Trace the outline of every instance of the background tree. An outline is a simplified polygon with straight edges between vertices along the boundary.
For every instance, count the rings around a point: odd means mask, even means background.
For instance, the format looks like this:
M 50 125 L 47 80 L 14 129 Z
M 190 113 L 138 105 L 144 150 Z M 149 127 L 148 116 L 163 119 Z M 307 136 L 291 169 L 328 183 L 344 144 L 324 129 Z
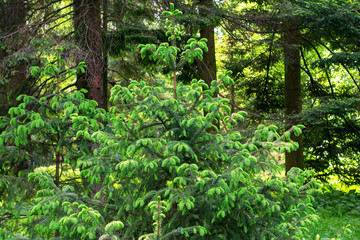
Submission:
M 315 110 L 317 105 L 325 104 L 332 98 L 351 96 L 356 98 L 358 85 L 354 77 L 355 72 L 351 71 L 348 66 L 342 65 L 346 74 L 337 75 L 339 68 L 331 64 L 323 65 L 318 63 L 331 62 L 338 57 L 331 57 L 332 60 L 324 61 L 323 56 L 330 53 L 334 54 L 334 50 L 342 51 L 339 46 L 347 45 L 357 38 L 357 31 L 349 31 L 357 28 L 351 24 L 357 22 L 358 14 L 350 10 L 358 7 L 347 1 L 325 2 L 320 5 L 313 1 L 289 1 L 277 4 L 269 2 L 262 2 L 266 5 L 251 5 L 242 10 L 243 14 L 237 15 L 228 15 L 225 22 L 226 30 L 234 29 L 229 33 L 236 38 L 242 40 L 247 36 L 251 36 L 253 40 L 240 43 L 236 45 L 239 50 L 232 49 L 233 54 L 239 52 L 242 56 L 236 55 L 235 59 L 241 59 L 241 63 L 237 66 L 231 62 L 227 65 L 233 70 L 237 77 L 244 79 L 240 84 L 248 90 L 241 96 L 248 96 L 248 101 L 244 104 L 262 110 L 262 114 L 254 113 L 254 117 L 258 121 L 265 117 L 279 120 L 284 119 L 282 115 L 274 116 L 267 114 L 287 107 L 280 100 L 285 98 L 281 90 L 285 88 L 282 77 L 288 75 L 280 69 L 286 68 L 279 61 L 283 59 L 280 46 L 289 46 L 281 36 L 289 32 L 281 22 L 288 22 L 290 18 L 302 25 L 291 26 L 289 30 L 299 31 L 299 36 L 295 38 L 301 57 L 301 65 L 299 65 L 299 57 L 296 57 L 298 66 L 302 69 L 301 73 L 303 108 L 307 111 Z M 325 151 L 321 154 L 335 153 L 337 159 L 333 164 L 340 166 L 339 156 L 336 150 L 336 142 L 331 136 L 334 132 L 322 135 L 322 139 L 330 137 L 331 144 L 326 147 L 320 137 L 318 142 L 311 141 L 311 132 L 317 134 L 312 125 L 315 119 L 307 121 L 309 131 L 304 133 L 309 135 L 305 140 L 305 148 L 308 158 L 318 158 L 316 154 Z M 345 126 L 356 135 L 356 124 L 343 117 Z M 305 167 L 315 167 L 319 170 L 319 165 L 309 159 Z M 329 122 L 317 119 L 322 122 L 322 129 L 329 129 Z M 342 84 L 333 80 L 341 75 Z M 300 91 L 298 91 L 297 98 L 299 103 Z M 322 132 L 316 123 L 316 129 Z M 248 75 L 260 77 L 249 78 Z M 327 169 L 326 165 L 322 165 L 323 169 Z M 299 76 L 298 69 L 295 75 Z M 295 56 L 300 56 L 298 51 Z
M 300 65 L 300 47 L 299 40 L 300 36 L 298 30 L 292 30 L 292 28 L 297 28 L 297 26 L 285 24 L 287 26 L 284 31 L 284 64 L 285 68 L 284 72 L 285 76 L 285 105 L 285 127 L 288 129 L 295 124 L 299 123 L 299 119 L 294 119 L 294 117 L 302 112 L 302 99 Z M 298 149 L 295 151 L 285 154 L 286 172 L 288 172 L 292 167 L 296 167 L 304 169 L 304 162 L 302 136 L 295 136 L 294 134 L 290 137 L 299 144 Z
M 10 106 L 14 105 L 15 103 L 16 96 L 23 93 L 26 93 L 26 79 L 27 65 L 23 56 L 27 54 L 25 48 L 28 43 L 27 34 L 24 30 L 26 25 L 27 13 L 28 4 L 24 1 L 19 0 L 17 1 L 2 1 L 0 4 L 0 12 L 1 16 L 0 23 L 0 30 L 1 34 L 0 43 L 1 48 L 0 53 L 0 59 L 2 63 L 2 67 L 0 73 L 2 78 L 0 84 L 1 84 L 0 103 L 1 115 L 6 114 Z
M 108 101 L 104 99 L 103 65 L 103 46 L 101 32 L 102 34 L 101 15 L 101 1 L 99 0 L 88 1 L 78 0 L 74 0 L 74 28 L 76 36 L 76 39 L 80 48 L 78 57 L 79 61 L 84 61 L 87 67 L 87 69 L 85 73 L 78 76 L 76 85 L 78 89 L 84 88 L 88 90 L 89 98 L 95 100 L 99 105 L 99 107 L 104 107 L 104 102 Z

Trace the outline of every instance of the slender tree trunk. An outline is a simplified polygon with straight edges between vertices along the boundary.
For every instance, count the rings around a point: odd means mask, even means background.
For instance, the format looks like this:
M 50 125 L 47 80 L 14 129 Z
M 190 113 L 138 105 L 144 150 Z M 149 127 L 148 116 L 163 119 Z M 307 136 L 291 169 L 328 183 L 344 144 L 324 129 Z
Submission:
M 285 113 L 286 117 L 285 124 L 287 130 L 292 126 L 298 124 L 298 120 L 294 117 L 298 114 L 301 113 L 302 109 L 301 81 L 300 76 L 300 58 L 299 35 L 299 30 L 291 30 L 284 33 L 284 44 L 285 85 Z M 286 166 L 286 173 L 293 167 L 297 167 L 303 169 L 304 165 L 303 146 L 302 135 L 296 137 L 292 132 L 291 139 L 295 141 L 299 144 L 299 148 L 295 151 L 288 153 L 287 152 L 285 156 Z
M 56 166 L 55 170 L 56 168 L 55 175 L 55 182 L 56 186 L 59 186 L 60 182 L 60 165 L 61 157 L 60 153 L 57 152 L 55 158 L 55 168 Z
M 100 8 L 101 4 L 101 0 L 74 0 L 74 26 L 76 34 L 76 39 L 80 48 L 78 59 L 78 61 L 84 61 L 87 66 L 85 74 L 79 74 L 76 85 L 78 89 L 83 88 L 87 89 L 89 98 L 96 101 L 99 107 L 104 107 L 103 70 L 103 59 L 102 55 L 103 51 L 102 47 L 101 26 L 101 13 Z
M 200 37 L 208 39 L 207 45 L 209 50 L 208 52 L 204 52 L 202 61 L 198 61 L 198 68 L 201 79 L 202 79 L 210 86 L 211 82 L 216 79 L 216 68 L 215 47 L 215 43 L 214 24 L 211 15 L 214 9 L 214 4 L 213 0 L 199 0 L 199 8 L 200 16 L 206 21 L 200 25 Z
M 107 40 L 107 36 L 108 26 L 107 28 L 108 22 L 108 0 L 103 0 L 103 23 L 102 21 L 103 29 L 103 49 L 103 89 L 104 109 L 107 110 L 108 108 L 108 70 L 107 72 L 108 64 L 108 49 L 109 49 Z
M 236 89 L 235 84 L 234 84 L 230 86 L 230 99 L 231 109 L 231 113 L 235 113 L 236 108 L 235 110 L 236 100 L 235 101 L 236 93 Z M 234 60 L 234 52 L 231 50 L 233 49 L 235 44 L 234 41 L 230 41 L 229 45 L 230 53 L 230 61 L 233 62 Z

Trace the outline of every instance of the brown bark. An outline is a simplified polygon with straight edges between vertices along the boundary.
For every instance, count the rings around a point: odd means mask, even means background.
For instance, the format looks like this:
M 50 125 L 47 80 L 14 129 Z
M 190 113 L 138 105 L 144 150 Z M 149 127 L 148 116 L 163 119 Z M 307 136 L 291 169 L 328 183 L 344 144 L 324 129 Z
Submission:
M 285 112 L 286 118 L 285 123 L 286 129 L 289 129 L 290 127 L 299 123 L 295 116 L 300 113 L 301 113 L 302 109 L 301 81 L 300 74 L 300 58 L 299 35 L 299 30 L 289 30 L 284 33 L 284 37 L 285 77 Z M 286 173 L 293 167 L 304 168 L 304 161 L 303 150 L 302 135 L 296 137 L 292 132 L 291 139 L 299 144 L 299 148 L 295 151 L 289 152 L 291 153 L 286 153 L 285 157 Z M 288 29 L 292 29 L 289 26 Z
M 78 89 L 83 88 L 87 89 L 89 98 L 96 101 L 99 107 L 104 107 L 103 71 L 102 43 L 101 30 L 101 13 L 100 8 L 101 4 L 101 0 L 74 0 L 74 24 L 76 35 L 76 39 L 80 48 L 78 59 L 78 61 L 84 61 L 87 66 L 85 74 L 79 74 L 76 85 Z
M 107 77 L 108 72 L 107 67 L 108 69 L 108 54 L 107 54 L 109 49 L 107 40 L 107 36 L 108 26 L 107 28 L 108 22 L 108 0 L 103 0 L 103 20 L 102 24 L 103 30 L 102 28 L 104 38 L 103 43 L 103 89 L 104 109 L 107 110 L 108 108 L 108 75 Z
M 0 4 L 1 9 L 0 13 L 3 15 L 0 20 L 0 35 L 7 36 L 1 39 L 5 47 L 4 49 L 0 49 L 0 61 L 4 62 L 4 59 L 8 59 L 14 62 L 12 66 L 3 63 L 4 68 L 0 72 L 1 76 L 2 75 L 9 80 L 5 83 L 0 83 L 1 85 L 0 100 L 1 115 L 4 115 L 10 107 L 16 105 L 16 97 L 24 92 L 25 86 L 27 67 L 26 63 L 23 61 L 19 61 L 13 53 L 21 53 L 24 46 L 27 40 L 23 35 L 22 29 L 23 29 L 26 23 L 26 2 L 23 0 L 16 0 Z
M 212 81 L 216 79 L 216 69 L 215 46 L 215 42 L 214 25 L 213 21 L 211 17 L 212 11 L 214 9 L 214 5 L 213 0 L 199 0 L 200 8 L 200 16 L 206 21 L 200 25 L 200 37 L 208 39 L 207 45 L 209 52 L 204 52 L 202 61 L 198 61 L 198 68 L 201 79 L 202 79 L 210 86 Z
M 106 105 L 104 99 L 104 87 L 105 85 L 103 81 L 104 74 L 103 55 L 103 44 L 101 32 L 101 12 L 100 8 L 102 4 L 102 0 L 73 0 L 74 6 L 74 18 L 75 38 L 80 49 L 77 62 L 84 61 L 87 67 L 84 74 L 78 74 L 76 85 L 78 89 L 85 88 L 88 92 L 87 96 L 88 98 L 97 102 L 99 107 L 104 108 Z M 104 178 L 102 177 L 99 184 L 94 183 L 89 186 L 91 190 L 90 198 L 94 198 L 95 194 L 101 190 Z M 101 194 L 101 202 L 106 203 L 106 198 L 103 198 L 105 194 Z M 97 148 L 95 143 L 90 150 L 92 151 Z M 84 183 L 86 186 L 86 181 L 84 178 Z
M 210 86 L 212 81 L 217 79 L 216 74 L 216 67 L 215 46 L 215 42 L 214 21 L 212 15 L 215 6 L 213 0 L 199 0 L 199 9 L 200 15 L 203 19 L 203 23 L 200 26 L 200 38 L 207 38 L 207 43 L 208 51 L 203 53 L 203 57 L 202 61 L 198 61 L 198 68 L 201 79 L 204 80 L 207 85 Z M 213 124 L 219 129 L 220 123 L 214 120 Z M 216 132 L 215 128 L 213 126 L 207 130 L 210 132 Z M 208 114 L 204 111 L 204 115 Z M 217 95 L 217 93 L 214 94 Z
M 59 186 L 60 182 L 60 165 L 61 157 L 60 153 L 56 152 L 55 161 L 55 168 L 56 166 L 55 170 L 56 168 L 55 175 L 55 182 L 56 186 Z

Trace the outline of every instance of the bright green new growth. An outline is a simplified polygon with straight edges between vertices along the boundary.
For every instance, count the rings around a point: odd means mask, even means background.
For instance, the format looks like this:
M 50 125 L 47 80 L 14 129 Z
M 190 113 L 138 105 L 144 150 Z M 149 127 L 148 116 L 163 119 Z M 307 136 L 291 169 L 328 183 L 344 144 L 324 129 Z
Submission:
M 170 12 L 165 10 L 162 14 L 171 18 L 171 20 L 166 20 L 166 24 L 169 28 L 165 35 L 170 37 L 168 39 L 171 44 L 167 43 L 162 43 L 158 48 L 153 44 L 146 44 L 148 45 L 141 44 L 138 48 L 140 49 L 141 57 L 144 58 L 149 51 L 150 53 L 150 59 L 155 61 L 160 64 L 164 64 L 168 66 L 173 72 L 173 87 L 174 99 L 177 99 L 177 84 L 176 82 L 177 76 L 176 74 L 179 69 L 181 69 L 186 62 L 191 63 L 197 58 L 200 60 L 203 58 L 203 51 L 209 51 L 206 44 L 207 40 L 205 39 L 201 39 L 198 41 L 193 38 L 189 39 L 187 43 L 184 48 L 185 49 L 181 54 L 180 60 L 177 62 L 177 55 L 180 50 L 176 45 L 176 40 L 180 40 L 180 28 L 175 25 L 175 16 L 183 14 L 182 12 L 174 8 L 174 4 L 172 2 L 170 5 Z
M 176 71 L 187 62 L 192 63 L 196 57 L 202 59 L 202 50 L 207 50 L 205 40 L 190 39 L 178 61 L 177 54 L 180 50 L 174 45 L 180 28 L 175 27 L 175 18 L 180 12 L 171 5 L 171 11 L 163 14 L 171 17 L 169 44 L 163 43 L 157 48 L 153 45 L 139 45 L 140 51 L 144 58 L 148 52 L 151 59 L 172 66 L 174 73 L 174 98 L 163 98 L 166 88 L 149 86 L 144 82 L 132 81 L 128 87 L 116 86 L 112 89 L 110 100 L 113 105 L 108 113 L 96 107 L 96 103 L 85 99 L 82 93 L 61 94 L 50 99 L 37 99 L 25 96 L 18 107 L 10 110 L 11 119 L 2 119 L 2 126 L 8 126 L 0 137 L 0 159 L 11 159 L 19 156 L 9 155 L 9 149 L 16 149 L 27 159 L 34 161 L 34 150 L 25 146 L 45 143 L 50 146 L 43 160 L 52 159 L 60 153 L 67 165 L 80 172 L 80 180 L 72 184 L 58 183 L 44 170 L 36 170 L 29 174 L 29 182 L 33 184 L 35 194 L 30 199 L 22 195 L 14 197 L 9 191 L 9 181 L 0 178 L 0 183 L 6 187 L 4 204 L 27 216 L 21 221 L 10 219 L 0 225 L 0 238 L 51 239 L 58 237 L 65 239 L 263 239 L 301 239 L 306 235 L 307 225 L 316 219 L 312 205 L 313 198 L 310 194 L 316 187 L 316 181 L 312 180 L 310 172 L 294 169 L 285 177 L 280 176 L 273 154 L 296 150 L 298 146 L 289 139 L 289 132 L 279 135 L 276 127 L 260 125 L 251 139 L 244 139 L 236 129 L 240 122 L 244 120 L 245 112 L 231 113 L 228 99 L 214 96 L 214 92 L 225 91 L 227 85 L 233 83 L 228 73 L 222 75 L 208 87 L 203 80 L 193 80 L 190 85 L 176 86 Z M 21 206 L 22 212 L 13 205 L 17 197 L 29 200 Z M 289 129 L 300 135 L 302 125 Z

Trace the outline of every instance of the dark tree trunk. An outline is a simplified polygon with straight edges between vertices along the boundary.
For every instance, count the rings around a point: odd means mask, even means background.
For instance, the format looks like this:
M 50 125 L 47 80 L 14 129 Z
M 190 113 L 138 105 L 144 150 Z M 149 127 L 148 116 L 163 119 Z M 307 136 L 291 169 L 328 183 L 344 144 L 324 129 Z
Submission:
M 301 113 L 302 109 L 301 81 L 300 76 L 300 57 L 299 34 L 299 30 L 291 30 L 284 33 L 284 44 L 285 85 L 285 112 L 286 118 L 285 123 L 286 129 L 289 129 L 290 127 L 299 123 L 295 116 L 300 113 Z M 295 151 L 288 153 L 287 152 L 285 156 L 286 166 L 286 173 L 293 167 L 304 168 L 304 161 L 303 150 L 302 135 L 296 137 L 292 132 L 291 139 L 299 143 L 299 148 Z
M 0 41 L 3 46 L 0 50 L 0 116 L 7 114 L 9 109 L 19 103 L 16 100 L 17 96 L 21 94 L 29 94 L 30 90 L 27 77 L 28 64 L 25 60 L 21 60 L 16 55 L 28 54 L 27 49 L 25 52 L 25 48 L 30 40 L 26 35 L 26 19 L 28 12 L 27 5 L 27 1 L 23 0 L 15 0 L 11 1 L 0 1 Z M 12 176 L 18 176 L 21 171 L 28 169 L 31 165 L 29 161 L 16 159 L 12 164 Z M 5 61 L 10 60 L 10 64 Z M 0 129 L 1 132 L 4 129 Z
M 1 115 L 6 114 L 8 109 L 16 104 L 16 97 L 21 94 L 27 93 L 23 91 L 26 89 L 25 85 L 26 79 L 27 65 L 25 61 L 20 61 L 14 56 L 10 56 L 15 52 L 21 53 L 27 40 L 23 35 L 23 29 L 26 24 L 26 2 L 23 0 L 17 0 L 4 3 L 0 3 L 0 34 L 1 40 L 5 47 L 4 49 L 0 49 L 0 61 L 4 61 L 5 58 L 8 58 L 15 62 L 15 65 L 9 66 L 3 64 L 4 68 L 0 70 L 0 74 L 9 80 L 5 83 L 1 81 L 0 84 L 1 91 L 0 92 L 0 111 Z
M 200 37 L 208 40 L 207 44 L 209 52 L 204 52 L 202 61 L 198 61 L 198 68 L 201 79 L 202 79 L 210 86 L 211 82 L 216 79 L 216 65 L 215 50 L 215 46 L 214 21 L 211 15 L 214 11 L 214 5 L 213 0 L 199 0 L 199 7 L 200 17 L 202 17 L 204 22 L 200 26 Z
M 108 72 L 107 67 L 108 69 L 108 48 L 109 50 L 107 39 L 107 35 L 108 27 L 107 29 L 108 21 L 108 0 L 103 0 L 103 24 L 102 22 L 103 28 L 103 38 L 104 36 L 103 43 L 103 89 L 104 109 L 107 110 L 108 108 L 108 75 L 107 77 Z
M 84 61 L 87 66 L 85 74 L 79 74 L 76 85 L 78 89 L 84 88 L 88 90 L 88 97 L 97 102 L 99 107 L 104 107 L 103 69 L 102 45 L 101 26 L 101 13 L 100 8 L 101 4 L 101 0 L 74 0 L 74 26 L 76 34 L 76 39 L 80 49 L 78 57 L 78 61 Z
M 104 108 L 106 105 L 104 97 L 105 85 L 104 80 L 103 43 L 102 39 L 101 10 L 102 0 L 74 0 L 74 19 L 75 37 L 80 49 L 77 61 L 84 61 L 87 67 L 87 68 L 84 74 L 78 74 L 76 85 L 78 89 L 85 88 L 88 92 L 87 96 L 88 98 L 97 102 L 99 107 Z M 92 184 L 89 186 L 91 190 L 90 198 L 93 198 L 97 192 L 101 191 L 103 179 L 102 177 L 99 184 Z M 100 201 L 107 203 L 102 193 Z M 91 152 L 97 148 L 95 143 L 91 148 Z M 86 181 L 84 180 L 85 187 L 87 187 Z
M 60 167 L 61 157 L 60 153 L 56 152 L 55 161 L 55 168 L 56 166 L 55 170 L 56 168 L 55 175 L 55 182 L 56 186 L 59 186 L 60 182 Z
M 208 39 L 207 43 L 208 51 L 203 53 L 203 57 L 202 61 L 197 61 L 198 65 L 199 74 L 201 79 L 204 80 L 207 85 L 210 86 L 212 81 L 216 79 L 216 69 L 215 46 L 214 20 L 212 15 L 214 11 L 215 6 L 213 0 L 199 0 L 199 8 L 200 16 L 204 22 L 200 26 L 200 37 Z M 220 123 L 214 120 L 213 124 L 219 129 Z M 210 132 L 216 132 L 215 128 L 212 127 L 207 130 Z M 208 113 L 204 112 L 205 116 Z M 214 94 L 217 95 L 217 93 Z

